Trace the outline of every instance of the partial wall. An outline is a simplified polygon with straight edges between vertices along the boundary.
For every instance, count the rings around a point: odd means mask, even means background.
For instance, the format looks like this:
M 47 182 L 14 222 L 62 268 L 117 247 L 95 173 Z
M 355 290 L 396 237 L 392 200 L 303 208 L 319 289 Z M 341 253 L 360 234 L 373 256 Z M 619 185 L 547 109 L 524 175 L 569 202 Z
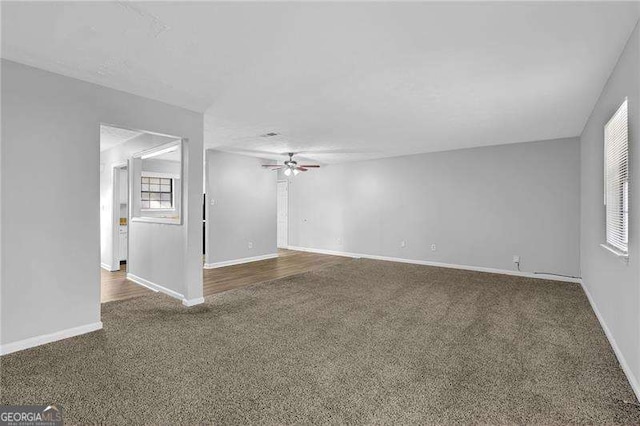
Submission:
M 182 259 L 176 265 L 181 294 L 191 301 L 202 297 L 201 236 L 202 204 L 203 114 L 8 61 L 2 60 L 2 159 L 1 169 L 2 221 L 1 297 L 2 310 L 0 344 L 4 353 L 100 327 L 100 174 L 99 127 L 101 123 L 186 137 L 189 141 L 187 151 L 187 202 L 183 211 L 185 219 L 174 246 L 166 248 Z

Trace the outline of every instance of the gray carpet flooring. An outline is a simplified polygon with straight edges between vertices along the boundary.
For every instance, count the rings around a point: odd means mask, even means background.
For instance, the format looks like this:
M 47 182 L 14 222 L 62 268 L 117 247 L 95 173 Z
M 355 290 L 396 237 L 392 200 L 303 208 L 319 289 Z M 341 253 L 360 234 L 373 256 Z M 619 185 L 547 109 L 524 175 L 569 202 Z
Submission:
M 66 420 L 71 423 L 169 423 L 262 424 L 319 423 L 350 424 L 465 423 L 639 423 L 639 408 L 620 401 L 636 401 L 580 285 L 423 266 L 364 260 L 356 260 L 321 270 L 210 296 L 202 306 L 186 309 L 169 297 L 156 295 L 103 304 L 104 330 L 1 357 L 1 403 L 54 403 L 62 405 Z

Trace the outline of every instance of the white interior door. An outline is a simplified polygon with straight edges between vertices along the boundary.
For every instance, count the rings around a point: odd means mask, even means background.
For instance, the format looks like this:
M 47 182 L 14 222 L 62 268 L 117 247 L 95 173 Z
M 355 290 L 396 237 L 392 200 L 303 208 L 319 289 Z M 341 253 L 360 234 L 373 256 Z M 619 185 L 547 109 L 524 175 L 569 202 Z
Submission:
M 286 248 L 288 245 L 288 181 L 278 181 L 277 198 L 277 246 L 280 248 Z

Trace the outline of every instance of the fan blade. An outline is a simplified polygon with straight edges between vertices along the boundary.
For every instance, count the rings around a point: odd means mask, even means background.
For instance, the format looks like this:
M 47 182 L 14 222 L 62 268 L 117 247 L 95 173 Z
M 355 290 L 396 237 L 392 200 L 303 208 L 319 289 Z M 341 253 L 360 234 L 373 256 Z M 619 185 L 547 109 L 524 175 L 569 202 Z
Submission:
M 355 149 L 327 149 L 325 150 L 309 150 L 307 151 L 303 150 L 299 151 L 295 151 L 295 153 L 302 156 L 307 155 L 313 155 L 320 154 L 318 155 L 333 154 L 363 154 L 372 152 L 376 152 L 368 149 L 367 150 Z
M 260 167 L 269 168 L 281 168 L 285 166 L 280 165 L 263 165 Z
M 297 170 L 302 171 L 307 171 L 308 169 L 304 167 L 300 166 L 296 167 Z
M 300 167 L 311 168 L 318 168 L 321 166 L 319 165 L 300 165 Z

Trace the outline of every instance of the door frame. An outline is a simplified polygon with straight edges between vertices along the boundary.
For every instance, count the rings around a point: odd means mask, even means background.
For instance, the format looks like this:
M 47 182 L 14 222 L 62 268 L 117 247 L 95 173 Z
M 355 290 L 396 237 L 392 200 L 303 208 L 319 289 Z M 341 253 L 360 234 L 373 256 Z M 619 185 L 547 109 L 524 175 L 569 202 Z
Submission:
M 130 231 L 129 223 L 130 219 L 131 198 L 130 193 L 130 177 L 129 160 L 112 164 L 112 199 L 111 220 L 112 258 L 111 271 L 120 271 L 120 260 L 119 239 L 120 215 L 120 169 L 127 168 L 127 182 L 126 186 L 127 190 L 127 231 Z M 129 238 L 127 238 L 127 252 L 128 248 Z
M 276 207 L 277 209 L 276 214 L 276 218 L 277 244 L 277 248 L 282 248 L 286 249 L 289 245 L 289 209 L 290 205 L 289 204 L 289 180 L 285 179 L 279 180 L 277 182 L 277 188 L 276 199 L 279 195 L 278 193 L 279 183 L 286 183 L 286 192 L 287 198 L 286 203 L 287 207 L 286 228 L 286 243 L 283 247 L 279 243 L 278 229 L 279 225 L 278 214 L 278 198 Z

